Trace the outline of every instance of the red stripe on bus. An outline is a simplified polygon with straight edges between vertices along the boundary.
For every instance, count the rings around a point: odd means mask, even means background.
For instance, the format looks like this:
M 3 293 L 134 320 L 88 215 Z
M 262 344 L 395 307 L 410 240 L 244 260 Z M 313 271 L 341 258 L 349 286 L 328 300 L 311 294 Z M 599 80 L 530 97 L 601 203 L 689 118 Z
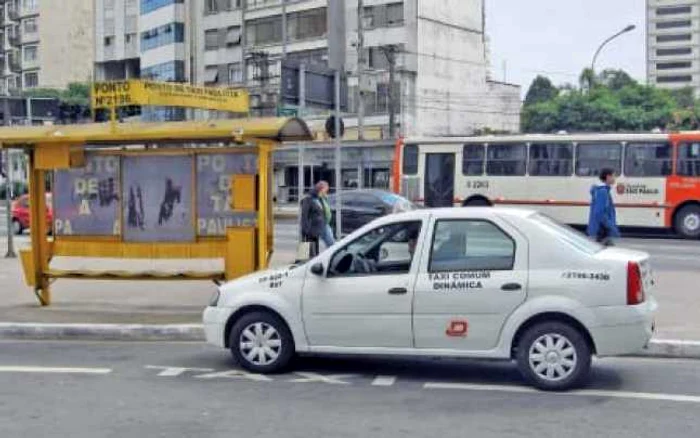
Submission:
M 572 207 L 586 207 L 590 206 L 590 202 L 572 201 L 559 201 L 551 200 L 541 201 L 519 200 L 511 200 L 498 199 L 489 201 L 495 204 L 506 205 L 527 205 L 550 206 L 559 206 L 563 207 L 567 206 Z M 673 206 L 659 203 L 616 203 L 615 206 L 621 208 L 662 208 L 666 209 L 673 208 Z M 420 198 L 412 200 L 416 203 L 424 203 L 424 199 Z M 453 204 L 461 204 L 463 201 L 459 199 L 454 199 Z

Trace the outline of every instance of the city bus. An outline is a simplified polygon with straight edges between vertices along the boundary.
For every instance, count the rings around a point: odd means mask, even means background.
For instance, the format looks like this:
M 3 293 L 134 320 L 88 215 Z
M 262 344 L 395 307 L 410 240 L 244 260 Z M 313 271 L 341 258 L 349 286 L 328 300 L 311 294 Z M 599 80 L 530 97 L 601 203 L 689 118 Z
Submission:
M 612 190 L 620 226 L 669 229 L 686 238 L 700 238 L 700 132 L 681 133 L 617 134 L 547 134 L 451 138 L 408 138 L 399 140 L 396 145 L 392 185 L 394 191 L 419 204 L 429 207 L 510 205 L 536 209 L 562 222 L 574 225 L 586 225 L 588 218 L 591 186 L 597 182 L 599 173 L 603 168 L 612 168 L 618 177 L 616 185 Z

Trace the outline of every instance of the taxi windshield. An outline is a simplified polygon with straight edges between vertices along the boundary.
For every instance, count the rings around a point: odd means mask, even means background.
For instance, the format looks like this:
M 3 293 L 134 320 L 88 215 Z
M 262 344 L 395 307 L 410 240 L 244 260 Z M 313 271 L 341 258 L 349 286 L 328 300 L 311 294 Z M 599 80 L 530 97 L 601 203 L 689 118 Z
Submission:
M 592 255 L 604 249 L 604 247 L 598 243 L 590 239 L 582 233 L 568 226 L 564 225 L 549 217 L 538 212 L 530 217 L 545 229 L 558 237 L 565 242 L 579 250 Z

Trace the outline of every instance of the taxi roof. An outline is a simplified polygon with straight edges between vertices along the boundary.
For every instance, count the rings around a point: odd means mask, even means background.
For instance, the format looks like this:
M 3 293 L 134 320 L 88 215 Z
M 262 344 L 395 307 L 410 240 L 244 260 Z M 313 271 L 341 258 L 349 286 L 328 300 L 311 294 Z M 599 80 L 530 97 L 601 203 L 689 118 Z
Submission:
M 473 207 L 463 208 L 447 207 L 445 208 L 419 209 L 385 216 L 387 220 L 399 217 L 403 219 L 424 219 L 431 216 L 438 218 L 456 219 L 465 218 L 490 216 L 497 215 L 525 218 L 537 213 L 533 210 L 514 207 Z

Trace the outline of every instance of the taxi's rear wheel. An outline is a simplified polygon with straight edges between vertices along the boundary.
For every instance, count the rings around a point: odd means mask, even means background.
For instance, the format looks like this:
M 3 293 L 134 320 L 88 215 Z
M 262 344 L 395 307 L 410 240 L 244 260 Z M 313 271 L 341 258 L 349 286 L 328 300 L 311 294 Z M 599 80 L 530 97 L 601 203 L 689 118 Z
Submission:
M 538 388 L 545 390 L 568 390 L 584 383 L 589 374 L 591 361 L 591 348 L 582 334 L 575 328 L 560 322 L 544 322 L 536 325 L 528 329 L 521 338 L 517 348 L 517 361 L 520 372 L 527 381 Z
M 292 335 L 286 324 L 278 316 L 265 312 L 253 312 L 242 316 L 231 329 L 229 345 L 233 356 L 240 366 L 252 372 L 261 373 L 273 373 L 282 371 L 288 366 L 294 354 L 294 344 Z

